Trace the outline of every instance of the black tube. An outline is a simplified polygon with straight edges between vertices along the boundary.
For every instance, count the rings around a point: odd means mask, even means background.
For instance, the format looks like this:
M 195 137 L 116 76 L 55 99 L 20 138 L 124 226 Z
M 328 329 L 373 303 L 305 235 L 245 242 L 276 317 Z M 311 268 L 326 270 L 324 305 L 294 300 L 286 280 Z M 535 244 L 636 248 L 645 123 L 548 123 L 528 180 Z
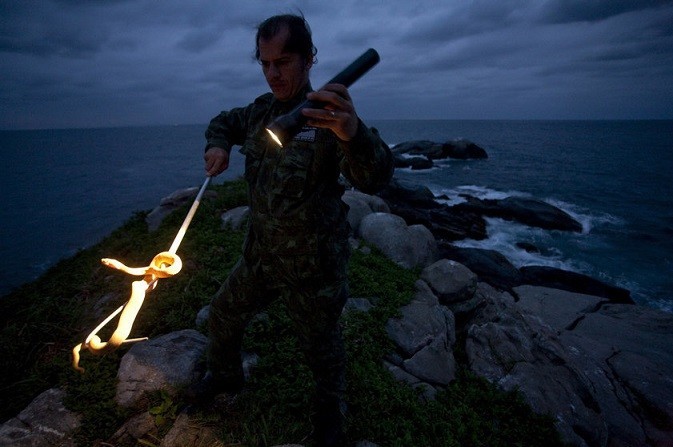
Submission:
M 306 122 L 307 118 L 300 111 L 305 108 L 323 108 L 324 104 L 319 102 L 306 100 L 290 112 L 275 119 L 266 129 L 275 141 L 282 146 L 293 138 L 299 132 Z M 370 48 L 343 70 L 326 83 L 328 84 L 333 83 L 341 84 L 347 87 L 351 85 L 381 60 L 376 50 Z

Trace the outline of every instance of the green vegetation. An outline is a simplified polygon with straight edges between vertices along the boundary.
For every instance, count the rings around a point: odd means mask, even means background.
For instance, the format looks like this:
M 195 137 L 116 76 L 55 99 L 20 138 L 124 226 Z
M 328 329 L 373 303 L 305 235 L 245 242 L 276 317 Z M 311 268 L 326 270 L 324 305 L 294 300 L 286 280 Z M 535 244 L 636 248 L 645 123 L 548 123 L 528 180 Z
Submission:
M 57 385 L 69 391 L 66 406 L 84 415 L 83 427 L 77 435 L 78 445 L 87 446 L 109 438 L 130 414 L 114 405 L 115 377 L 121 357 L 128 348 L 98 358 L 84 352 L 81 364 L 87 370 L 83 376 L 70 367 L 70 350 L 106 315 L 125 301 L 131 289 L 129 276 L 100 265 L 100 257 L 114 257 L 132 266 L 146 265 L 156 253 L 168 249 L 186 213 L 187 207 L 169 216 L 157 231 L 149 233 L 144 221 L 145 213 L 138 213 L 99 244 L 59 263 L 37 281 L 22 287 L 0 300 L 1 343 L 0 390 L 2 421 L 12 418 L 40 392 Z M 351 296 L 375 298 L 376 307 L 367 313 L 352 312 L 343 321 L 349 359 L 347 400 L 349 405 L 348 433 L 351 440 L 368 439 L 382 446 L 561 446 L 550 419 L 533 414 L 516 393 L 505 393 L 462 370 L 457 380 L 431 403 L 424 403 L 410 387 L 397 383 L 383 367 L 381 359 L 392 349 L 383 325 L 411 298 L 418 272 L 402 269 L 375 251 L 369 255 L 356 250 L 350 262 Z M 246 334 L 245 349 L 261 356 L 246 392 L 228 404 L 226 411 L 197 414 L 200 423 L 216 428 L 224 445 L 260 446 L 305 442 L 310 430 L 311 377 L 298 347 L 284 307 L 276 303 L 268 309 L 268 318 L 254 320 Z M 239 257 L 244 236 L 242 231 L 221 230 L 220 213 L 245 203 L 245 185 L 239 181 L 213 187 L 218 197 L 204 199 L 179 250 L 184 265 L 181 274 L 162 281 L 147 297 L 131 336 L 154 336 L 194 326 L 195 314 L 204 306 Z M 166 431 L 183 405 L 178 398 L 158 393 L 148 397 L 147 410 L 155 419 L 160 434 Z M 146 440 L 137 445 L 155 445 Z

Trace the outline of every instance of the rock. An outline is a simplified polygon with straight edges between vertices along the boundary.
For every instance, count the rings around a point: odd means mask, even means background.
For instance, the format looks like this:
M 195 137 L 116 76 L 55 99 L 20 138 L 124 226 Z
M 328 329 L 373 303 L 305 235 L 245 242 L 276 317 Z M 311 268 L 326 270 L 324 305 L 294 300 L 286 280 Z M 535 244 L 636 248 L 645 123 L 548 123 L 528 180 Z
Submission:
M 135 344 L 122 358 L 118 373 L 118 382 L 115 400 L 122 407 L 133 407 L 138 403 L 145 392 L 163 390 L 174 392 L 181 386 L 194 382 L 198 377 L 197 364 L 206 347 L 207 340 L 205 336 L 193 329 L 186 329 L 155 338 L 148 341 Z
M 441 206 L 435 200 L 434 195 L 427 187 L 394 177 L 389 183 L 378 195 L 388 203 L 398 203 L 402 202 L 408 206 L 426 208 L 435 208 Z
M 456 140 L 448 141 L 442 145 L 442 157 L 446 156 L 450 158 L 461 159 L 486 159 L 488 156 L 485 150 L 471 141 L 463 139 L 458 139 Z
M 241 229 L 247 220 L 249 216 L 250 211 L 248 206 L 240 206 L 227 211 L 221 215 L 221 219 L 223 228 L 229 228 L 236 231 Z
M 638 306 L 608 303 L 593 312 L 588 313 L 571 329 L 561 333 L 560 338 L 574 362 L 581 366 L 589 380 L 608 428 L 610 445 L 639 445 L 670 446 L 673 438 L 673 341 L 673 314 Z
M 416 155 L 421 154 L 425 155 L 434 151 L 441 152 L 441 146 L 434 142 L 429 140 L 413 140 L 396 144 L 391 150 L 395 154 L 412 154 Z
M 483 200 L 469 196 L 464 196 L 467 201 L 454 206 L 455 210 L 474 212 L 485 216 L 501 218 L 507 220 L 516 221 L 528 226 L 551 230 L 582 232 L 582 225 L 567 213 L 556 207 L 538 199 L 511 196 L 500 200 Z
M 181 189 L 174 192 L 168 196 L 161 199 L 160 204 L 151 211 L 146 217 L 149 231 L 155 231 L 159 226 L 165 217 L 172 213 L 176 209 L 188 203 L 192 202 L 198 193 L 201 187 L 191 187 L 189 188 Z M 215 191 L 206 191 L 203 197 L 211 197 L 216 196 Z
M 137 441 L 148 436 L 152 437 L 156 439 L 158 435 L 158 431 L 155 420 L 155 417 L 148 412 L 143 412 L 133 416 L 129 419 L 117 430 L 109 441 L 112 445 L 138 445 Z
M 590 376 L 601 397 L 599 401 L 605 415 L 612 439 L 619 440 L 625 445 L 633 440 L 642 441 L 631 445 L 646 444 L 660 446 L 669 446 L 673 436 L 673 314 L 638 306 L 619 304 L 607 304 L 597 311 L 586 315 L 573 330 L 563 334 L 562 339 L 570 352 L 580 352 L 592 361 L 594 375 Z M 637 424 L 640 430 L 625 428 Z
M 438 298 L 441 304 L 449 305 L 452 303 L 465 301 L 473 297 L 476 290 L 477 280 L 477 276 L 468 268 L 457 262 L 445 259 L 441 259 L 423 270 L 420 277 L 428 284 L 433 292 Z
M 379 447 L 378 445 L 372 442 L 365 440 L 361 440 L 363 441 L 358 441 L 358 442 L 355 447 Z
M 588 313 L 596 311 L 604 303 L 608 300 L 595 296 L 572 293 L 550 288 L 524 285 L 514 288 L 514 291 L 519 298 L 517 305 L 529 313 L 539 317 L 558 332 L 566 329 L 570 329 Z
M 615 303 L 635 304 L 630 295 L 629 291 L 619 287 L 613 286 L 583 274 L 578 273 L 545 266 L 524 266 L 519 269 L 521 276 L 520 281 L 524 284 L 537 285 L 606 298 Z
M 416 292 L 411 302 L 400 309 L 400 318 L 390 318 L 385 327 L 389 337 L 398 348 L 402 359 L 402 363 L 396 365 L 415 377 L 433 385 L 447 385 L 455 379 L 455 360 L 453 354 L 452 347 L 455 342 L 455 324 L 453 316 L 447 308 L 440 305 L 438 300 L 424 281 L 420 280 L 416 282 Z
M 360 224 L 360 232 L 363 239 L 377 247 L 388 257 L 399 265 L 405 268 L 424 267 L 435 261 L 437 254 L 437 246 L 434 238 L 428 229 L 421 225 L 408 226 L 401 217 L 391 214 L 378 212 L 367 215 Z
M 349 298 L 346 302 L 342 312 L 344 314 L 352 312 L 367 312 L 374 307 L 370 300 L 366 298 Z
M 518 248 L 520 248 L 528 253 L 536 253 L 534 254 L 540 253 L 540 251 L 538 247 L 528 242 L 524 242 L 520 241 L 515 244 Z
M 673 314 L 633 305 L 610 303 L 604 298 L 533 286 L 523 286 L 515 288 L 521 299 L 516 304 L 509 294 L 486 290 L 485 301 L 477 310 L 468 330 L 466 349 L 470 369 L 507 390 L 518 389 L 528 404 L 537 412 L 555 417 L 557 428 L 567 442 L 579 446 L 624 446 L 639 445 L 670 446 L 673 433 Z M 483 294 L 483 285 L 479 282 L 477 295 Z
M 430 401 L 435 399 L 437 393 L 437 389 L 413 375 L 409 373 L 402 368 L 394 364 L 384 360 L 384 366 L 393 376 L 398 382 L 405 383 L 413 388 L 420 390 L 422 396 L 425 401 Z
M 205 305 L 207 306 L 202 307 L 197 314 L 195 321 L 195 327 L 198 328 L 205 328 L 207 324 L 209 316 L 210 310 L 210 305 Z
M 225 447 L 224 443 L 220 441 L 217 435 L 217 430 L 192 419 L 189 415 L 182 413 L 176 419 L 173 425 L 163 438 L 159 447 L 181 447 L 196 446 Z
M 521 284 L 520 272 L 504 255 L 494 250 L 460 247 L 447 243 L 439 242 L 438 247 L 440 257 L 453 260 L 462 264 L 477 275 L 480 281 L 483 281 L 501 290 L 508 290 L 516 286 Z
M 456 377 L 456 362 L 453 355 L 452 346 L 448 345 L 448 340 L 441 338 L 435 338 L 430 344 L 424 347 L 410 358 L 404 361 L 404 370 L 427 383 L 445 386 L 452 382 Z
M 457 139 L 448 141 L 442 144 L 427 140 L 408 141 L 398 144 L 392 148 L 393 153 L 397 155 L 403 154 L 418 155 L 422 155 L 431 160 L 451 158 L 460 159 L 483 159 L 487 158 L 487 154 L 485 150 L 469 140 L 461 139 Z
M 426 157 L 407 157 L 398 155 L 394 155 L 394 164 L 395 168 L 410 168 L 413 170 L 421 170 L 433 168 L 434 164 L 431 160 Z
M 43 447 L 55 446 L 72 447 L 76 445 L 72 435 L 81 426 L 81 416 L 66 409 L 63 403 L 65 392 L 60 389 L 50 389 L 37 396 L 29 405 L 14 418 L 7 421 L 0 427 L 0 447 Z
M 573 362 L 553 329 L 542 321 L 517 307 L 511 294 L 490 289 L 485 305 L 479 310 L 467 332 L 466 352 L 470 369 L 476 374 L 496 384 L 505 390 L 518 390 L 534 411 L 540 414 L 550 414 L 556 421 L 556 427 L 565 441 L 575 446 L 604 446 L 608 437 L 607 426 L 601 415 L 600 407 L 593 394 L 591 384 L 581 369 Z
M 401 217 L 410 225 L 420 224 L 428 228 L 437 239 L 451 241 L 469 238 L 481 240 L 486 238 L 486 222 L 478 213 L 466 211 L 456 212 L 453 208 L 437 202 L 432 192 L 427 188 L 394 178 L 390 183 L 379 195 L 389 206 L 390 212 Z
M 392 213 L 401 217 L 410 225 L 418 224 L 424 226 L 430 230 L 437 240 L 452 241 L 462 240 L 467 238 L 477 240 L 482 240 L 487 238 L 486 221 L 480 216 L 474 213 L 460 213 L 445 205 L 441 205 L 428 209 L 421 209 L 409 206 L 402 202 L 394 202 L 388 198 L 388 202 Z
M 359 236 L 360 223 L 364 217 L 374 212 L 382 212 L 389 213 L 390 210 L 387 204 L 379 197 L 367 194 L 354 190 L 346 190 L 341 199 L 349 206 L 349 209 L 347 217 L 354 235 Z

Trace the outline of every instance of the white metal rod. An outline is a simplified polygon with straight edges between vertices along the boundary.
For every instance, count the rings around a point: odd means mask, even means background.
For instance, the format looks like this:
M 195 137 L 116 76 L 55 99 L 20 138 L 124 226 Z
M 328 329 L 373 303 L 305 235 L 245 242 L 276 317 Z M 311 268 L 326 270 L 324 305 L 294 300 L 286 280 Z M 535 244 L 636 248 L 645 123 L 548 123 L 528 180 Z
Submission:
M 175 255 L 185 235 L 187 229 L 200 203 L 200 201 L 206 189 L 210 182 L 211 178 L 209 175 L 205 180 L 194 201 L 169 250 L 170 254 L 171 253 Z

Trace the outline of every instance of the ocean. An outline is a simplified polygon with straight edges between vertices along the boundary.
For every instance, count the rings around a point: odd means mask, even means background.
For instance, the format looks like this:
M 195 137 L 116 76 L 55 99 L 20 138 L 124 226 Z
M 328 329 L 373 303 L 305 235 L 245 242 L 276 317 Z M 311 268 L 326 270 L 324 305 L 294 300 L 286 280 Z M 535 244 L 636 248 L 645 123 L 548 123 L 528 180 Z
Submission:
M 583 224 L 582 234 L 535 229 L 497 219 L 488 219 L 489 238 L 484 241 L 460 241 L 461 246 L 497 249 L 517 265 L 548 265 L 584 273 L 630 290 L 637 303 L 673 312 L 673 121 L 553 121 L 371 120 L 366 123 L 377 128 L 389 146 L 409 140 L 445 141 L 463 137 L 483 147 L 490 157 L 484 160 L 448 160 L 427 171 L 396 170 L 396 176 L 422 184 L 438 195 L 446 195 L 448 204 L 460 202 L 459 194 L 469 194 L 482 198 L 501 198 L 515 194 L 541 199 L 565 210 Z M 83 129 L 0 131 L 0 147 L 4 160 L 0 168 L 0 182 L 3 200 L 0 209 L 0 255 L 4 262 L 0 273 L 0 296 L 38 277 L 59 260 L 101 240 L 138 211 L 153 209 L 162 198 L 178 189 L 201 185 L 205 179 L 202 159 L 205 125 Z M 230 169 L 215 180 L 215 184 L 241 176 L 244 158 L 234 150 Z M 533 243 L 541 252 L 533 254 L 516 247 L 522 241 Z

